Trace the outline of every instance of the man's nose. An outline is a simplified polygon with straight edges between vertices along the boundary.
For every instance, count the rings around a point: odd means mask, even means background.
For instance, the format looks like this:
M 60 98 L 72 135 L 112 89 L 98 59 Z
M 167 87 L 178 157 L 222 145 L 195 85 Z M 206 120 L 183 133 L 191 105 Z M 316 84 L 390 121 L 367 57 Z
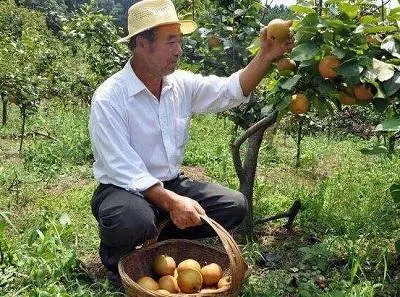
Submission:
M 177 56 L 181 56 L 183 52 L 182 46 L 181 42 L 180 44 L 179 42 L 175 48 L 174 54 Z

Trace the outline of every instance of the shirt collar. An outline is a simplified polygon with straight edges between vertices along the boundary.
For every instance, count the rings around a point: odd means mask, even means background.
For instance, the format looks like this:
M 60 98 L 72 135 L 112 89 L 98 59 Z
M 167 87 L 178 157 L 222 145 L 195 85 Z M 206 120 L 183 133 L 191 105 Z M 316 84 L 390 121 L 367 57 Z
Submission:
M 123 69 L 123 76 L 127 83 L 128 92 L 128 96 L 132 96 L 135 95 L 145 89 L 146 89 L 146 87 L 140 79 L 138 78 L 133 70 L 129 60 L 128 60 Z
M 137 76 L 133 70 L 129 60 L 125 65 L 122 71 L 123 71 L 123 76 L 127 83 L 128 92 L 128 96 L 133 96 L 146 89 L 146 87 L 143 83 Z M 162 91 L 166 91 L 172 87 L 172 84 L 170 75 L 168 75 L 163 77 Z

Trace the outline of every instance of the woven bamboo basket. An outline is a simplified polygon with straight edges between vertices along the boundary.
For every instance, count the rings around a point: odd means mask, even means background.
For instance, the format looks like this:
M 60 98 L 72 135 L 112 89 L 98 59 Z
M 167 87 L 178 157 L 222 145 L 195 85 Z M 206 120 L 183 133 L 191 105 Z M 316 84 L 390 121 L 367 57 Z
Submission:
M 155 291 L 149 290 L 137 284 L 136 280 L 145 275 L 154 277 L 151 265 L 156 256 L 162 254 L 166 254 L 174 258 L 177 263 L 185 259 L 191 258 L 197 260 L 201 266 L 214 262 L 219 264 L 222 268 L 224 272 L 224 276 L 229 275 L 231 279 L 231 283 L 230 287 L 225 287 L 212 292 L 201 292 L 192 294 L 180 293 L 171 294 L 167 296 L 186 297 L 238 297 L 242 284 L 248 273 L 248 267 L 241 254 L 240 250 L 232 236 L 219 224 L 207 216 L 201 216 L 202 220 L 214 229 L 223 244 L 225 251 L 216 248 L 193 240 L 179 239 L 173 239 L 157 242 L 158 236 L 164 227 L 165 223 L 159 227 L 158 235 L 152 240 L 147 242 L 140 248 L 121 258 L 118 265 L 121 280 L 127 295 L 131 297 L 165 297 L 166 295 Z

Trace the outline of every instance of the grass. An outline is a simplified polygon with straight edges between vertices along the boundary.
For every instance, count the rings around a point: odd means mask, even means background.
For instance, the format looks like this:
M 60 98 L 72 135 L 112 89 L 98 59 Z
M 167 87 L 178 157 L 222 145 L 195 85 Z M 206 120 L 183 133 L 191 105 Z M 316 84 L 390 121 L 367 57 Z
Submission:
M 301 199 L 303 206 L 292 230 L 284 229 L 281 221 L 256 226 L 256 241 L 242 244 L 243 252 L 253 271 L 243 290 L 242 297 L 267 296 L 397 296 L 400 291 L 400 272 L 398 255 L 395 251 L 395 242 L 400 239 L 399 209 L 394 203 L 388 190 L 391 184 L 400 178 L 400 159 L 398 154 L 391 158 L 362 155 L 359 150 L 369 144 L 353 137 L 346 140 L 327 139 L 325 135 L 303 138 L 301 168 L 294 168 L 295 142 L 277 132 L 272 143 L 265 141 L 261 147 L 254 199 L 255 216 L 260 217 L 269 216 L 287 209 L 295 199 Z M 8 124 L 0 129 L 0 215 L 0 247 L 3 254 L 0 263 L 0 296 L 114 296 L 104 278 L 94 279 L 81 268 L 80 259 L 92 258 L 96 255 L 98 242 L 96 223 L 90 212 L 89 202 L 95 185 L 91 172 L 91 156 L 87 133 L 87 108 L 48 104 L 28 119 L 27 132 L 41 132 L 55 139 L 31 133 L 26 139 L 22 155 L 18 155 L 18 110 L 11 105 Z M 184 161 L 185 166 L 202 168 L 211 180 L 237 189 L 238 183 L 231 160 L 230 147 L 232 123 L 214 115 L 197 116 L 192 122 L 190 137 Z M 3 217 L 8 217 L 15 230 Z

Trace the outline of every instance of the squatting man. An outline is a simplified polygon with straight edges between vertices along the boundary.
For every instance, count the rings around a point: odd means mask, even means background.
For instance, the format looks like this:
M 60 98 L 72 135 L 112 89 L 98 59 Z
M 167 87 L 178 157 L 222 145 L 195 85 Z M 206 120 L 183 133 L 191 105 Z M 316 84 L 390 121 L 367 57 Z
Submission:
M 247 102 L 250 94 L 259 83 L 273 62 L 293 47 L 293 40 L 289 38 L 281 42 L 268 36 L 265 27 L 260 32 L 260 50 L 247 66 L 227 77 L 205 76 L 177 69 L 182 50 L 182 35 L 192 33 L 196 28 L 196 23 L 189 20 L 179 20 L 173 3 L 169 0 L 143 0 L 132 5 L 128 12 L 128 35 L 118 41 L 127 43 L 132 54 L 124 68 L 110 77 L 98 87 L 92 99 L 89 126 L 90 137 L 95 161 L 93 167 L 95 178 L 99 184 L 91 202 L 92 212 L 98 222 L 100 241 L 99 251 L 101 260 L 108 270 L 108 277 L 113 284 L 120 282 L 117 266 L 121 257 L 157 234 L 157 224 L 169 216 L 170 221 L 161 234 L 159 239 L 174 238 L 187 238 L 191 239 L 215 235 L 211 228 L 202 222 L 200 216 L 205 214 L 229 230 L 239 225 L 246 215 L 247 202 L 241 193 L 219 185 L 191 179 L 179 173 L 188 136 L 188 125 L 193 114 L 223 111 Z

